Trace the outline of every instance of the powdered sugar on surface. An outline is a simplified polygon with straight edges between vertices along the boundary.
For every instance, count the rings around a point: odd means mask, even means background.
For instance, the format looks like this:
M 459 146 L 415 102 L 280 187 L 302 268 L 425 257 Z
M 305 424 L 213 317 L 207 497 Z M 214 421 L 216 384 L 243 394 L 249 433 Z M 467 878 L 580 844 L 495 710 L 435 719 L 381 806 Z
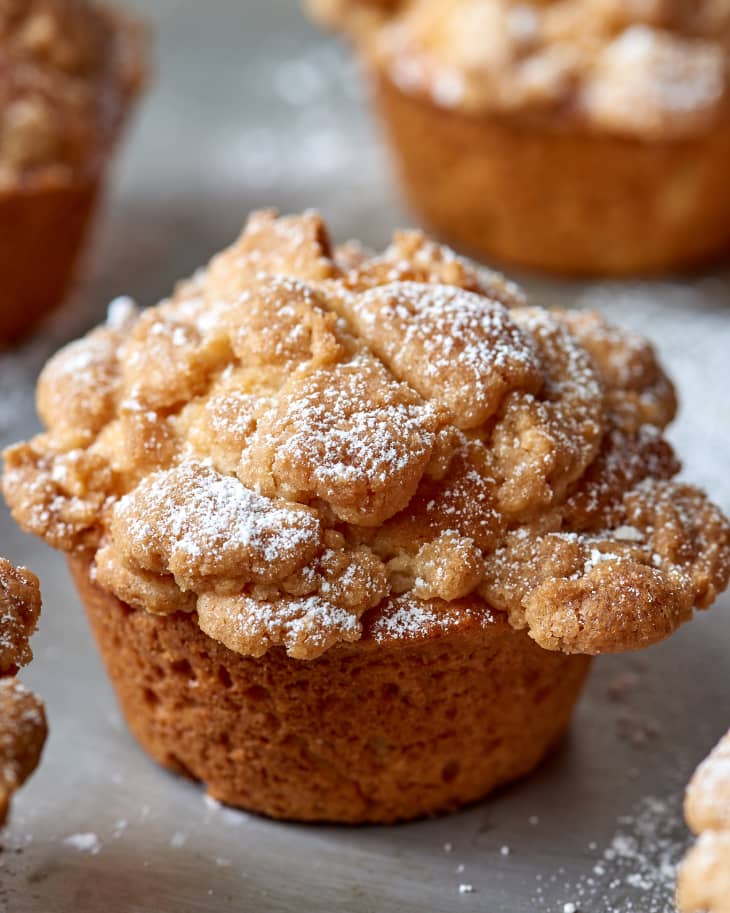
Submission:
M 601 848 L 591 844 L 594 854 L 585 874 L 572 882 L 561 870 L 539 879 L 533 899 L 539 909 L 560 911 L 570 903 L 576 911 L 588 913 L 674 913 L 674 896 L 677 868 L 690 840 L 683 823 L 681 811 L 681 791 L 675 795 L 668 798 L 648 796 L 641 800 L 631 814 L 618 818 L 615 832 L 606 845 Z M 564 892 L 565 901 L 553 905 L 546 902 L 546 898 Z
M 63 841 L 64 845 L 68 846 L 81 852 L 96 855 L 101 851 L 102 845 L 100 840 L 96 833 L 90 832 L 84 832 L 82 833 L 77 833 L 67 836 Z

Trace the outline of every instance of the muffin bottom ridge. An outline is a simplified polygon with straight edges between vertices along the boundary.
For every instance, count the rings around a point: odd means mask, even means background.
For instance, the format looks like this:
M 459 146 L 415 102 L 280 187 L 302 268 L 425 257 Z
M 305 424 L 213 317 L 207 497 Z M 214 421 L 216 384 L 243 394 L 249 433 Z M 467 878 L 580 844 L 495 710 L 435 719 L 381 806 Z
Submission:
M 588 670 L 590 658 L 545 651 L 499 616 L 484 624 L 466 611 L 452 627 L 432 626 L 419 637 L 373 636 L 370 625 L 361 641 L 339 645 L 313 661 L 294 660 L 277 647 L 261 658 L 237 655 L 202 632 L 191 614 L 157 616 L 130 608 L 92 582 L 88 557 L 68 560 L 125 719 L 141 746 L 163 766 L 203 782 L 211 796 L 224 803 L 275 818 L 348 823 L 386 823 L 451 811 L 533 771 L 565 731 Z

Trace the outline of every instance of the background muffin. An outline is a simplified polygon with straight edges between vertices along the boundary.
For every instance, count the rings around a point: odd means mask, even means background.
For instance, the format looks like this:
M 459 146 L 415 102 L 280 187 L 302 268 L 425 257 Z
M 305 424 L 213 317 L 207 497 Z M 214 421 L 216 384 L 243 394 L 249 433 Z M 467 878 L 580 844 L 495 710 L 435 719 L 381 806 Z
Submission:
M 136 24 L 106 7 L 82 0 L 6 0 L 0 9 L 0 277 L 4 290 L 0 314 L 0 343 L 15 340 L 64 295 L 73 273 L 109 158 L 131 104 L 141 89 L 144 74 L 142 33 Z
M 527 307 L 519 291 L 498 276 L 486 276 L 418 232 L 400 232 L 382 256 L 371 256 L 352 246 L 334 252 L 318 215 L 283 218 L 264 212 L 253 215 L 240 239 L 157 307 L 139 314 L 126 302 L 115 304 L 108 323 L 52 358 L 38 382 L 38 408 L 48 432 L 7 450 L 4 492 L 20 525 L 74 556 L 72 565 L 130 726 L 155 757 L 204 781 L 224 801 L 277 816 L 345 820 L 390 820 L 451 808 L 531 769 L 564 729 L 592 654 L 642 648 L 667 636 L 725 587 L 730 571 L 730 530 L 722 514 L 691 486 L 670 481 L 679 466 L 660 431 L 675 413 L 674 392 L 645 341 L 608 324 L 597 315 Z
M 702 2 L 694 4 L 657 0 L 635 5 L 621 0 L 560 0 L 539 5 L 500 0 L 462 0 L 449 4 L 428 0 L 383 4 L 342 0 L 337 3 L 316 0 L 309 4 L 317 16 L 348 33 L 366 62 L 375 82 L 377 100 L 396 153 L 406 193 L 417 211 L 446 238 L 482 256 L 529 267 L 571 274 L 627 274 L 671 270 L 726 255 L 730 247 L 730 186 L 725 172 L 730 150 L 730 97 L 728 90 L 730 11 L 726 3 Z

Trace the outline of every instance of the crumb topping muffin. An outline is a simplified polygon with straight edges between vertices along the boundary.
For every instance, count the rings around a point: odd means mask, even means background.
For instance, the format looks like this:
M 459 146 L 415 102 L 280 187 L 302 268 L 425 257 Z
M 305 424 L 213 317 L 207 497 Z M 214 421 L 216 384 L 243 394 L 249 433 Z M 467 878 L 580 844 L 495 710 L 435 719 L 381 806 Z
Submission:
M 728 115 L 728 72 L 730 68 L 730 5 L 724 0 L 705 0 L 689 4 L 680 0 L 559 0 L 527 4 L 518 0 L 460 0 L 446 4 L 437 0 L 406 0 L 394 3 L 369 3 L 364 0 L 309 0 L 313 10 L 325 23 L 345 29 L 366 51 L 376 65 L 385 69 L 395 84 L 408 93 L 424 93 L 440 106 L 470 112 L 496 111 L 584 120 L 596 128 L 652 138 L 687 136 Z
M 35 630 L 40 612 L 41 602 L 38 579 L 25 568 L 16 568 L 4 559 L 0 557 L 0 826 L 5 820 L 11 796 L 31 774 L 38 763 L 46 735 L 45 717 L 42 703 L 14 677 L 20 667 L 25 665 L 33 658 L 28 639 Z
M 405 194 L 422 219 L 448 241 L 476 255 L 533 269 L 579 276 L 652 274 L 696 267 L 725 257 L 730 249 L 730 187 L 727 180 L 730 139 L 730 4 L 725 0 L 544 0 L 530 3 L 513 0 L 393 0 L 307 0 L 314 17 L 348 35 L 372 82 L 372 95 L 390 141 Z
M 678 880 L 677 902 L 682 913 L 728 913 L 730 909 L 730 731 L 697 769 L 688 787 L 685 802 L 685 816 L 691 831 L 700 836 L 682 864 Z
M 115 135 L 129 100 L 140 91 L 144 72 L 140 49 L 141 29 L 109 10 L 83 0 L 1 0 L 0 11 L 0 190 L 21 183 L 67 178 L 69 174 L 85 175 L 97 169 Z
M 323 221 L 315 214 L 283 218 L 262 211 L 252 216 L 238 241 L 156 307 L 138 313 L 128 300 L 115 301 L 107 323 L 61 351 L 46 366 L 38 383 L 38 411 L 48 431 L 5 452 L 4 493 L 20 526 L 65 551 L 91 559 L 96 584 L 130 606 L 156 613 L 191 612 L 202 631 L 240 655 L 260 657 L 279 644 L 294 658 L 312 660 L 337 644 L 361 639 L 364 614 L 376 608 L 404 617 L 416 606 L 438 607 L 462 599 L 499 613 L 547 650 L 591 654 L 641 648 L 666 636 L 726 586 L 730 575 L 730 526 L 700 491 L 673 478 L 679 466 L 661 431 L 675 412 L 675 394 L 647 341 L 607 323 L 598 315 L 528 307 L 517 290 L 499 277 L 485 275 L 419 232 L 400 232 L 382 255 L 331 248 Z

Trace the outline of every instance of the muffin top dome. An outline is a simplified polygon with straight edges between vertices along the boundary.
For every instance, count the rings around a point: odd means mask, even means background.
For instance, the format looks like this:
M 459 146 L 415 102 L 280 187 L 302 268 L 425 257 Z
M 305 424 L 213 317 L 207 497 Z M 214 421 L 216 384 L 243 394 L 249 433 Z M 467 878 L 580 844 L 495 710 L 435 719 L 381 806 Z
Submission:
M 48 363 L 39 380 L 36 402 L 47 432 L 7 450 L 4 492 L 20 525 L 60 549 L 93 555 L 96 581 L 127 603 L 153 612 L 196 611 L 202 630 L 240 653 L 259 655 L 280 644 L 294 657 L 313 658 L 339 641 L 359 639 L 366 611 L 405 614 L 449 602 L 502 612 L 545 648 L 587 653 L 632 649 L 660 639 L 715 597 L 730 577 L 730 529 L 722 514 L 691 486 L 669 481 L 679 467 L 660 430 L 674 416 L 675 394 L 645 340 L 607 324 L 599 315 L 529 308 L 518 291 L 498 276 L 484 274 L 419 232 L 399 232 L 386 252 L 374 257 L 353 244 L 332 250 L 322 220 L 314 213 L 284 218 L 264 211 L 253 215 L 238 241 L 156 307 L 138 313 L 128 301 L 115 301 L 106 324 L 63 349 Z
M 725 0 L 548 0 L 530 3 L 514 0 L 402 0 L 393 3 L 375 0 L 308 0 L 316 17 L 349 33 L 377 67 L 406 92 L 426 95 L 439 106 L 471 112 L 518 112 L 534 117 L 586 122 L 600 129 L 654 138 L 670 138 L 691 135 L 728 116 L 728 75 L 730 71 L 730 4 Z
M 139 91 L 144 75 L 141 31 L 137 25 L 104 7 L 85 0 L 0 0 L 0 186 L 92 170 L 117 130 L 127 100 Z

